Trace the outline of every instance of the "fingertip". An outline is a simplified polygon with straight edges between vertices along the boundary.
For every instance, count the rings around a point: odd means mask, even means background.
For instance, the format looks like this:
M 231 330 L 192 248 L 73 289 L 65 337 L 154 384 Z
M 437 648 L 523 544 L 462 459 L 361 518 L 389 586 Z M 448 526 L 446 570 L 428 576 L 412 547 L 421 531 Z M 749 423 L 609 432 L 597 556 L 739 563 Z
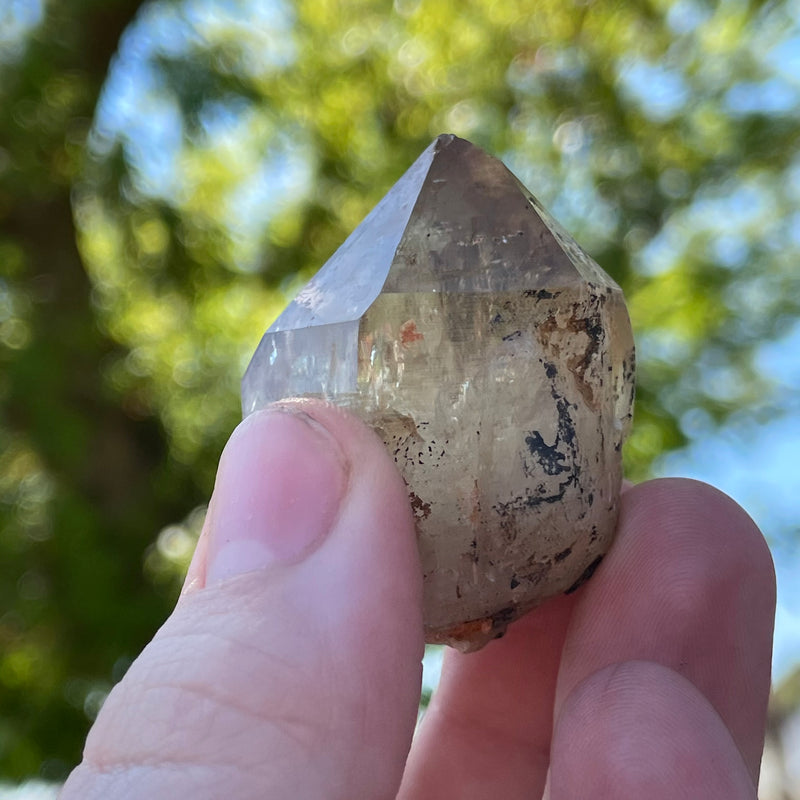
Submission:
M 585 676 L 612 663 L 639 659 L 662 664 L 685 676 L 709 699 L 729 728 L 754 777 L 758 775 L 764 736 L 771 672 L 771 651 L 775 604 L 775 580 L 771 554 L 760 531 L 743 509 L 724 493 L 700 481 L 666 478 L 640 484 L 623 493 L 617 539 L 594 579 L 584 589 L 566 642 L 558 693 L 559 704 Z
M 757 581 L 760 595 L 767 601 L 775 603 L 776 583 L 774 565 L 770 549 L 764 536 L 749 514 L 731 497 L 712 485 L 698 480 L 685 478 L 659 478 L 633 486 L 625 494 L 621 505 L 619 548 L 624 548 L 644 530 L 654 542 L 659 539 L 674 550 L 683 545 L 690 545 L 697 551 L 715 553 L 720 559 L 720 568 L 736 574 L 743 572 Z
M 755 789 L 742 757 L 719 715 L 703 695 L 687 680 L 664 666 L 648 662 L 626 662 L 611 665 L 592 674 L 573 690 L 562 705 L 555 728 L 548 791 L 550 800 L 584 797 L 620 800 L 665 800 L 676 797 L 701 797 L 707 800 L 752 800 Z

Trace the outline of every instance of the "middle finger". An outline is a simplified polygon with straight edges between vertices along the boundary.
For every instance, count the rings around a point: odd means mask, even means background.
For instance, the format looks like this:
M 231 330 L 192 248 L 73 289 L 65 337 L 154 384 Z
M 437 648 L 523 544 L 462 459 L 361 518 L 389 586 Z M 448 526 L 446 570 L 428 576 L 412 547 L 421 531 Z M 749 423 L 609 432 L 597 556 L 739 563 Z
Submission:
M 504 638 L 489 643 L 483 650 L 468 655 L 447 650 L 440 683 L 412 746 L 398 800 L 423 800 L 455 796 L 463 800 L 502 796 L 506 800 L 541 797 L 548 768 L 555 689 L 561 652 L 575 596 L 556 597 L 514 623 Z

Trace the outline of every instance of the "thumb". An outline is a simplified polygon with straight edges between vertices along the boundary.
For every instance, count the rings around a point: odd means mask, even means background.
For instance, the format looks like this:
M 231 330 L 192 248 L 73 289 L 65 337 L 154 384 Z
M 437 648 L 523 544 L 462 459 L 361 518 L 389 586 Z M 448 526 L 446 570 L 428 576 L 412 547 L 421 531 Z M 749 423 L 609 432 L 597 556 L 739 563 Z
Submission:
M 183 594 L 173 614 L 109 696 L 88 737 L 83 761 L 66 783 L 61 800 L 138 797 L 157 798 L 395 798 L 417 715 L 423 646 L 420 569 L 406 490 L 382 444 L 366 427 L 345 413 L 320 403 L 293 402 L 251 415 L 235 430 L 223 453 L 207 520 Z

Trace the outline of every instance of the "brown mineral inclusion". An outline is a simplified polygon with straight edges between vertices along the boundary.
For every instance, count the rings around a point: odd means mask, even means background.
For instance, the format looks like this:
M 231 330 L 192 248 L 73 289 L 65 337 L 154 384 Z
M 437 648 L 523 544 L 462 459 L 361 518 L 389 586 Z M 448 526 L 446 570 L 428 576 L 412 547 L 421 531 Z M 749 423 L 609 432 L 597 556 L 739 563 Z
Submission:
M 612 541 L 617 517 L 621 477 L 621 446 L 630 424 L 634 384 L 634 349 L 630 324 L 620 287 L 586 254 L 500 161 L 453 135 L 440 135 L 423 153 L 266 332 L 243 379 L 244 415 L 289 395 L 323 397 L 356 413 L 378 431 L 406 482 L 415 517 L 424 579 L 424 612 L 427 640 L 471 650 L 502 634 L 509 623 L 550 596 L 569 591 L 590 576 Z

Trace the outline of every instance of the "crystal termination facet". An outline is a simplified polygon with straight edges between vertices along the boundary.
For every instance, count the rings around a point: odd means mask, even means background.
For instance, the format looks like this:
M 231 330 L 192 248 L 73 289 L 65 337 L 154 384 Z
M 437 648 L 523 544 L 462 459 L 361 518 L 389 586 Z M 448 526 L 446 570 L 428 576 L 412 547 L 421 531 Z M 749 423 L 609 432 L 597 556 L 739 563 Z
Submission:
M 405 479 L 415 517 L 424 578 L 424 611 L 427 640 L 471 650 L 502 634 L 509 623 L 551 595 L 572 590 L 592 573 L 611 543 L 616 524 L 621 480 L 621 446 L 630 424 L 634 385 L 634 351 L 631 327 L 620 288 L 577 244 L 500 161 L 453 135 L 440 135 L 422 154 L 266 332 L 244 376 L 242 391 L 244 415 L 285 397 L 321 397 L 355 412 L 379 433 Z

